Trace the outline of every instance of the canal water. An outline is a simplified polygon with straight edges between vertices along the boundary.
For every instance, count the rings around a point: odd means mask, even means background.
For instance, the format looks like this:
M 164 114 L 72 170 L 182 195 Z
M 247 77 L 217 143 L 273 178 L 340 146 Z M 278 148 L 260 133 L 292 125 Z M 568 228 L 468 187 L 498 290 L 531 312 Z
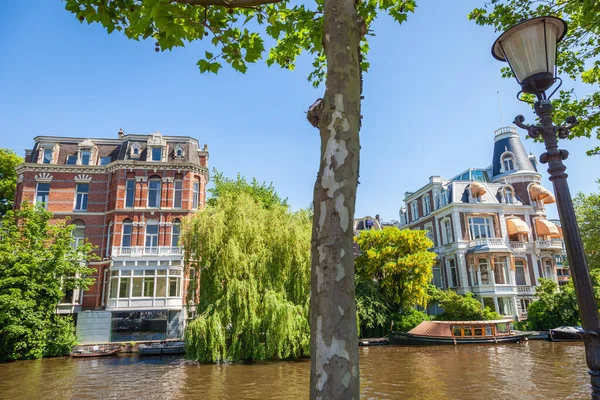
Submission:
M 589 398 L 589 382 L 582 343 L 555 343 L 533 341 L 524 344 L 475 346 L 395 347 L 360 347 L 362 399 L 584 399 Z M 84 359 L 58 358 L 0 364 L 0 399 L 246 399 L 308 399 L 309 361 L 260 363 L 249 365 L 190 365 L 180 357 L 170 356 L 141 358 L 136 355 L 123 355 L 111 358 Z

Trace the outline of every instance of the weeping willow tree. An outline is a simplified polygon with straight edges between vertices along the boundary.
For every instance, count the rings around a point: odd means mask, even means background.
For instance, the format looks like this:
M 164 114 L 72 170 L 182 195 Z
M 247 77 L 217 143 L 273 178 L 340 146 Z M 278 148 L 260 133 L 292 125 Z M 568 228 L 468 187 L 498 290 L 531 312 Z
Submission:
M 284 201 L 280 201 L 274 191 L 252 190 L 260 186 L 256 181 L 249 183 L 239 176 L 235 181 L 216 175 L 214 194 L 219 194 L 209 202 L 208 207 L 183 221 L 182 241 L 187 257 L 196 258 L 200 271 L 200 298 L 198 306 L 198 317 L 189 324 L 186 334 L 187 357 L 204 362 L 298 358 L 310 354 L 310 330 L 308 320 L 310 277 L 310 258 L 311 216 L 308 211 L 290 212 Z

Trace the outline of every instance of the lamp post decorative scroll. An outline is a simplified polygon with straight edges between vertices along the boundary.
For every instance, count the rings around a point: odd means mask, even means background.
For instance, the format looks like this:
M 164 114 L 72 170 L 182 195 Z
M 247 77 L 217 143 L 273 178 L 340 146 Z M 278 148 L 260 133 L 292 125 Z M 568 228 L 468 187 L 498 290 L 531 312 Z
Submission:
M 492 54 L 496 59 L 507 62 L 521 86 L 521 92 L 535 95 L 538 99 L 534 104 L 534 110 L 540 121 L 539 125 L 528 125 L 524 123 L 524 118 L 521 114 L 515 118 L 514 124 L 527 131 L 530 137 L 543 139 L 547 151 L 540 156 L 540 162 L 548 165 L 548 172 L 554 188 L 569 264 L 583 326 L 586 360 L 591 378 L 592 399 L 600 400 L 600 317 L 597 306 L 567 180 L 566 167 L 563 162 L 570 155 L 566 150 L 558 148 L 558 139 L 567 138 L 570 130 L 578 123 L 574 117 L 567 117 L 565 125 L 557 126 L 553 124 L 550 98 L 556 90 L 547 96 L 545 92 L 557 81 L 555 63 L 557 54 L 556 47 L 566 33 L 567 25 L 561 19 L 553 17 L 539 17 L 522 22 L 510 28 L 497 39 L 492 48 Z

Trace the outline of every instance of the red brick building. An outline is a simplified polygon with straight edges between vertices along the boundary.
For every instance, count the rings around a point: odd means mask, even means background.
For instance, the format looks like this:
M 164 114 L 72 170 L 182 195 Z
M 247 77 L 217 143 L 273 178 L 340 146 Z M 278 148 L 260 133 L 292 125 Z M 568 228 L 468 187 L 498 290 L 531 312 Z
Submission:
M 90 342 L 144 340 L 180 337 L 186 319 L 185 294 L 190 278 L 185 271 L 182 251 L 178 246 L 181 218 L 205 206 L 206 196 L 208 150 L 206 145 L 201 149 L 197 140 L 191 137 L 163 136 L 159 133 L 147 135 L 127 135 L 121 130 L 115 139 L 93 139 L 41 136 L 36 138 L 33 149 L 26 152 L 25 162 L 17 167 L 18 178 L 16 202 L 43 203 L 56 219 L 68 219 L 70 224 L 75 224 L 74 241 L 87 240 L 93 243 L 98 260 L 88 263 L 95 271 L 95 282 L 85 293 L 77 290 L 66 294 L 58 309 L 59 313 L 77 314 L 79 341 Z

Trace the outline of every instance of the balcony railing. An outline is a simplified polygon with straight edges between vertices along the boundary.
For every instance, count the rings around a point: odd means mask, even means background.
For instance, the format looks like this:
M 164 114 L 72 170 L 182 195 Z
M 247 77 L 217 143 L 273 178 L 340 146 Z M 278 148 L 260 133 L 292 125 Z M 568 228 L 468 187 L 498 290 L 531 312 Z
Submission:
M 551 240 L 536 240 L 536 246 L 540 249 L 555 249 L 562 250 L 563 248 L 563 240 L 561 239 L 553 239 Z
M 150 247 L 139 246 L 125 247 L 118 247 L 112 246 L 112 256 L 158 256 L 181 255 L 183 250 L 179 247 L 170 247 L 166 246 Z
M 525 242 L 515 241 L 509 241 L 509 245 L 511 249 L 522 250 L 526 249 L 526 244 Z
M 529 294 L 533 295 L 535 292 L 535 288 L 530 286 L 520 285 L 518 286 L 517 287 L 517 293 L 520 294 Z
M 512 294 L 517 292 L 515 285 L 507 284 L 494 284 L 496 285 L 489 284 L 491 285 L 486 285 L 472 286 L 473 293 L 478 294 L 484 294 L 482 293 L 490 294 L 494 293 L 498 294 L 502 293 L 503 294 Z
M 483 239 L 478 239 L 470 241 L 470 245 L 471 247 L 476 246 L 485 246 L 492 247 L 505 246 L 505 244 L 504 239 L 500 238 L 481 238 Z

